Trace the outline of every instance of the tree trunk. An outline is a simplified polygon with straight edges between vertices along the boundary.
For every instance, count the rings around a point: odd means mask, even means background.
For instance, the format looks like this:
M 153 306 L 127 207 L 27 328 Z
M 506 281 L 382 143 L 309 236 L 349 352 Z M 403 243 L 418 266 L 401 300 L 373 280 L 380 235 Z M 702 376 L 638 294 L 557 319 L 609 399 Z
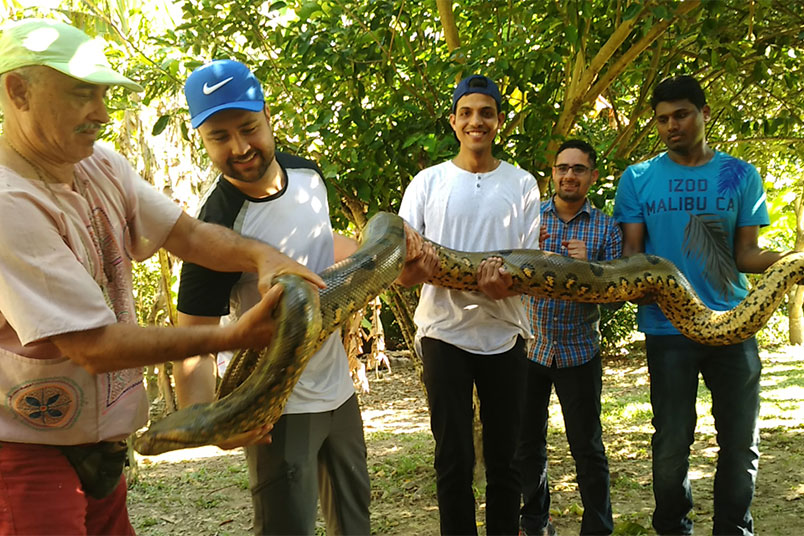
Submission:
M 402 334 L 407 349 L 413 354 L 415 353 L 414 345 L 416 328 L 413 319 L 415 308 L 418 301 L 418 294 L 416 290 L 412 289 L 407 289 L 398 285 L 394 285 L 386 291 L 386 295 L 389 299 L 388 303 L 393 313 Z
M 793 345 L 800 345 L 804 344 L 804 285 L 796 285 L 789 293 L 789 305 L 788 309 L 789 329 L 789 342 Z M 796 232 L 795 251 L 804 251 L 804 188 L 802 188 L 793 204 L 796 216 Z
M 804 313 L 802 309 L 804 306 L 804 285 L 797 285 L 788 293 L 789 313 L 788 311 L 789 327 L 789 341 L 791 345 L 800 345 L 804 344 Z
M 474 483 L 479 486 L 485 483 L 486 479 L 483 444 L 483 433 L 482 423 L 480 419 L 480 402 L 476 386 L 473 388 L 473 441 L 475 457 L 474 474 Z
M 160 282 L 161 290 L 165 299 L 165 305 L 170 323 L 173 327 L 177 325 L 177 314 L 172 300 L 170 286 L 172 271 L 171 261 L 165 249 L 160 249 L 158 253 L 161 273 Z M 167 370 L 169 364 L 163 363 L 158 366 L 158 378 L 159 390 L 165 401 L 165 415 L 175 412 L 177 408 L 171 377 Z

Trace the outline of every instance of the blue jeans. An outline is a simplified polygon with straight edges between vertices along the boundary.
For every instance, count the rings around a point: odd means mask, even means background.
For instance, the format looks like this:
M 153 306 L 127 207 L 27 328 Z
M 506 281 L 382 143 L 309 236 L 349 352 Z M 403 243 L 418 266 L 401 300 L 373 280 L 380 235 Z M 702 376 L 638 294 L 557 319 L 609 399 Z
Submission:
M 761 366 L 755 339 L 751 339 L 739 344 L 717 347 L 706 346 L 692 341 L 681 335 L 667 336 L 646 335 L 646 341 L 654 431 L 652 442 L 653 458 L 653 486 L 656 505 L 653 517 L 653 526 L 659 534 L 692 534 L 693 523 L 687 515 L 694 505 L 688 475 L 690 447 L 694 440 L 694 433 L 697 420 L 696 403 L 699 372 L 710 391 L 719 451 L 714 486 L 714 505 L 713 534 L 753 535 L 753 521 L 750 511 L 755 485 L 759 457 L 758 442 L 759 385 Z
M 486 468 L 486 535 L 517 535 L 521 491 L 518 472 L 514 463 L 525 385 L 526 358 L 524 341 L 520 336 L 513 348 L 501 354 L 491 355 L 472 354 L 440 340 L 424 337 L 421 341 L 423 372 L 430 410 L 431 426 L 436 445 L 434 465 L 436 472 L 441 534 L 471 536 L 477 534 L 473 488 L 474 449 L 473 440 L 473 386 L 477 387 L 482 427 L 483 458 Z
M 537 534 L 549 521 L 550 494 L 547 471 L 547 447 L 548 409 L 551 392 L 554 385 L 561 407 L 570 451 L 575 461 L 578 486 L 584 508 L 580 533 L 586 535 L 607 535 L 613 532 L 609 469 L 602 438 L 600 415 L 601 408 L 602 368 L 600 354 L 580 366 L 565 368 L 547 367 L 532 361 L 528 361 L 528 379 L 521 435 L 517 456 L 522 481 L 523 503 L 521 510 L 521 526 L 530 534 Z

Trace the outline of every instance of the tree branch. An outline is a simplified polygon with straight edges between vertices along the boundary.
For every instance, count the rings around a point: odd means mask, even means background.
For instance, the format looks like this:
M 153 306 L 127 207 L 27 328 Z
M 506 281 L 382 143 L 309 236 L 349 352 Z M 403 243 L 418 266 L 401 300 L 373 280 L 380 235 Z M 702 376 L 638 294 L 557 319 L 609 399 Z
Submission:
M 606 157 L 624 140 L 629 139 L 637 126 L 639 118 L 645 111 L 645 102 L 657 76 L 663 49 L 664 36 L 662 35 L 656 41 L 656 46 L 643 84 L 641 84 L 638 97 L 636 103 L 632 106 L 632 110 L 625 128 L 620 130 L 604 155 Z M 614 154 L 619 155 L 619 151 Z
M 448 49 L 451 52 L 460 47 L 460 40 L 458 31 L 454 16 L 452 4 L 452 0 L 436 0 L 436 3 L 439 15 Z
M 371 29 L 366 24 L 361 17 L 357 17 L 351 9 L 343 4 L 340 0 L 334 0 L 336 4 L 349 14 L 350 17 L 359 24 L 374 41 L 386 57 L 387 63 L 391 68 L 399 81 L 401 86 L 410 94 L 421 101 L 427 108 L 431 115 L 435 114 L 433 104 L 422 97 L 420 92 L 416 91 L 399 73 L 394 64 L 391 51 L 384 47 L 381 41 Z
M 603 91 L 623 72 L 626 67 L 661 35 L 665 32 L 668 27 L 682 16 L 700 5 L 700 0 L 693 2 L 686 2 L 678 7 L 672 19 L 662 21 L 651 27 L 647 34 L 625 52 L 591 88 L 583 98 L 582 102 L 588 102 L 595 99 Z
M 148 56 L 138 47 L 130 41 L 128 36 L 124 34 L 110 18 L 96 7 L 93 3 L 88 0 L 81 0 L 90 10 L 94 15 L 102 20 L 115 31 L 127 48 L 134 51 L 141 57 L 177 84 L 181 86 L 182 82 L 168 71 L 163 68 Z
M 733 145 L 745 143 L 764 142 L 796 143 L 804 143 L 804 137 L 764 136 L 756 137 L 731 140 L 709 140 L 706 142 L 710 145 Z

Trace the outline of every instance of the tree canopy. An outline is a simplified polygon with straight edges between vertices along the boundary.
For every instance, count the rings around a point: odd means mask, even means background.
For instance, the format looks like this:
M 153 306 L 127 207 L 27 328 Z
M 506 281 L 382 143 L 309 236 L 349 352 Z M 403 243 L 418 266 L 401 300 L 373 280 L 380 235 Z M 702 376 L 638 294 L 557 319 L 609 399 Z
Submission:
M 361 228 L 369 216 L 380 210 L 396 211 L 407 181 L 419 170 L 455 155 L 458 146 L 448 124 L 450 96 L 458 77 L 479 72 L 497 80 L 504 95 L 507 120 L 500 135 L 498 153 L 535 174 L 546 192 L 552 155 L 562 139 L 575 136 L 590 140 L 601 156 L 601 179 L 591 194 L 598 207 L 610 204 L 620 172 L 629 164 L 663 150 L 654 130 L 649 97 L 655 83 L 668 75 L 688 73 L 702 80 L 714 116 L 708 127 L 709 144 L 755 163 L 766 178 L 776 225 L 768 236 L 780 247 L 804 247 L 801 207 L 804 157 L 802 56 L 804 52 L 804 12 L 795 0 L 563 0 L 427 0 L 285 0 L 241 2 L 218 0 L 151 1 L 117 0 L 51 1 L 52 7 L 25 7 L 20 0 L 1 0 L 5 17 L 43 15 L 66 19 L 89 32 L 105 34 L 113 61 L 147 88 L 143 97 L 114 92 L 112 105 L 123 128 L 109 128 L 108 137 L 134 144 L 130 151 L 142 163 L 152 161 L 152 177 L 164 168 L 175 192 L 177 182 L 191 176 L 191 192 L 198 192 L 199 175 L 182 166 L 204 169 L 207 164 L 189 124 L 181 89 L 189 71 L 210 59 L 235 58 L 249 65 L 264 83 L 279 145 L 318 161 L 328 181 L 336 228 Z M 154 146 L 173 148 L 147 156 Z

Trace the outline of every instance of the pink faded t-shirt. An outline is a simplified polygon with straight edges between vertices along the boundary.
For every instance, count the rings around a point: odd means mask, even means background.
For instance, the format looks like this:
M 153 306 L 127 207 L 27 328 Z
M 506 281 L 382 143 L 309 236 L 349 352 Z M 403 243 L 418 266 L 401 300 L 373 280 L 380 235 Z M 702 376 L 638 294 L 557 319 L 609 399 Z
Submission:
M 47 338 L 53 335 L 91 329 L 119 322 L 136 323 L 131 280 L 131 261 L 148 258 L 162 245 L 182 210 L 141 179 L 122 156 L 97 144 L 93 155 L 77 164 L 74 185 L 50 184 L 20 176 L 10 169 L 0 165 L 0 402 L 0 440 L 44 444 L 79 444 L 124 437 L 145 423 L 148 408 L 140 368 L 93 375 L 63 356 Z

